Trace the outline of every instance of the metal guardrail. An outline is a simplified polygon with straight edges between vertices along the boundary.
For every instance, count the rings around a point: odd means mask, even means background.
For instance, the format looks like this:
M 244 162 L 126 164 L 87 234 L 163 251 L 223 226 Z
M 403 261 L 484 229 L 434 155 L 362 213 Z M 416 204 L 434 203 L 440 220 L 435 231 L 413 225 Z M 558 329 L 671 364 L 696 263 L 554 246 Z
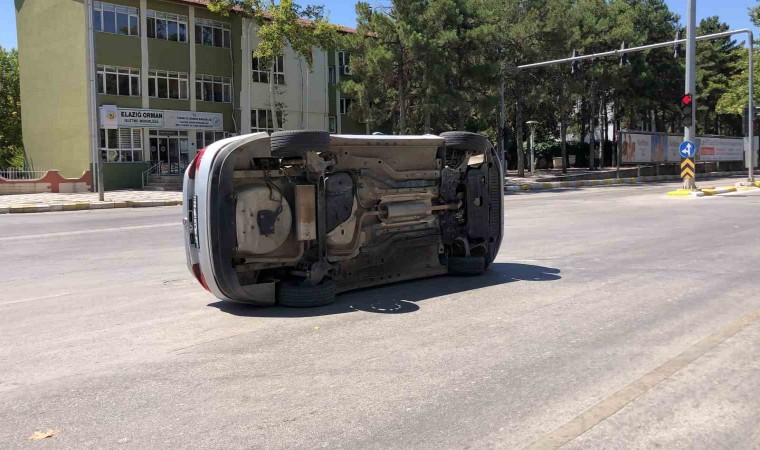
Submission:
M 13 168 L 9 168 L 7 169 L 0 169 L 0 177 L 9 180 L 30 180 L 39 179 L 45 176 L 49 171 L 39 171 L 21 170 Z

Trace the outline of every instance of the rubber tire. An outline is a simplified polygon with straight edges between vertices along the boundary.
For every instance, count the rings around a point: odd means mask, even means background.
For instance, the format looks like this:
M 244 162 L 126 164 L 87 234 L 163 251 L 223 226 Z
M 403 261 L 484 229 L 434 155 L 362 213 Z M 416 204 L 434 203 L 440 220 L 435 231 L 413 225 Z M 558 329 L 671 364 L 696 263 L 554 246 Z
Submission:
M 299 130 L 297 131 L 280 131 L 272 133 L 270 140 L 270 145 L 273 156 L 278 158 L 295 157 L 302 157 L 308 151 L 319 152 L 329 150 L 330 144 L 330 133 L 318 130 Z
M 278 283 L 277 290 L 277 298 L 278 304 L 285 307 L 304 308 L 316 307 L 328 305 L 335 301 L 336 291 L 335 283 L 331 280 L 323 280 L 320 284 L 316 285 L 299 284 L 295 282 L 285 281 Z
M 491 166 L 489 170 L 488 186 L 490 199 L 489 228 L 488 257 L 486 261 L 486 269 L 494 261 L 499 249 L 500 245 L 495 245 L 497 241 L 500 244 L 503 239 L 503 224 L 502 219 L 504 212 L 504 199 L 502 191 L 499 185 L 500 181 L 499 177 L 494 175 L 498 175 L 498 167 Z M 495 161 L 490 164 L 500 164 Z M 501 240 L 497 238 L 501 233 Z
M 486 262 L 485 258 L 481 256 L 459 257 L 450 256 L 447 263 L 448 267 L 448 273 L 452 275 L 469 276 L 474 276 L 483 274 L 486 269 Z
M 485 137 L 476 133 L 457 131 L 450 131 L 439 134 L 445 141 L 446 147 L 475 152 L 475 153 L 480 154 L 485 153 L 490 148 L 491 144 L 489 140 Z

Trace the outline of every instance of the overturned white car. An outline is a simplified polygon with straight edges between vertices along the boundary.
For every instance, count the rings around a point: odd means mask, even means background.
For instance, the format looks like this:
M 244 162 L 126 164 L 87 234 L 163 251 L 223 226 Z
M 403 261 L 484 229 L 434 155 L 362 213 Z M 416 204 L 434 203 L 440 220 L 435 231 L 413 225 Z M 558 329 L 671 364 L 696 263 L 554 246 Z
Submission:
M 320 131 L 285 131 L 244 135 L 221 140 L 200 151 L 185 173 L 183 207 L 187 264 L 200 283 L 218 298 L 260 305 L 303 307 L 326 305 L 334 301 L 337 292 L 441 274 L 476 275 L 485 271 L 498 252 L 503 234 L 503 169 L 491 142 L 478 134 L 450 131 L 439 136 L 333 135 Z

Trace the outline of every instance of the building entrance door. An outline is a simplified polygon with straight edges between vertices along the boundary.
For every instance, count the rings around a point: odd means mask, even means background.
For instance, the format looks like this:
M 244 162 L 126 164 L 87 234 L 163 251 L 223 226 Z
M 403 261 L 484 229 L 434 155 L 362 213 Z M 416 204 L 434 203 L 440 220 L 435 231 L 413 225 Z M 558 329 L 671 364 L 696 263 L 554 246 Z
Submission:
M 188 154 L 189 146 L 188 133 L 184 131 L 156 130 L 150 130 L 149 137 L 151 162 L 155 165 L 154 173 L 165 175 L 181 175 L 186 167 L 188 162 Z

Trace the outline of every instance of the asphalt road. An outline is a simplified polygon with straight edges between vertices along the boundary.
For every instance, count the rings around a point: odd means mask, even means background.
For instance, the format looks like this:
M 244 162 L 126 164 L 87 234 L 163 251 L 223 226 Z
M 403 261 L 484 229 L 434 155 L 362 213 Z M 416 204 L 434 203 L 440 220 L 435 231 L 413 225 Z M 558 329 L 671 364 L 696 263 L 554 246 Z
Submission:
M 307 310 L 244 307 L 219 302 L 192 280 L 185 266 L 178 207 L 0 216 L 0 448 L 425 448 L 519 448 L 533 444 L 546 448 L 565 443 L 567 448 L 760 448 L 760 298 L 758 291 L 760 260 L 760 191 L 697 200 L 665 197 L 674 184 L 607 187 L 508 195 L 505 244 L 490 273 L 478 278 L 436 278 L 345 294 L 333 306 Z M 41 441 L 26 440 L 32 433 L 51 429 L 58 435 Z

